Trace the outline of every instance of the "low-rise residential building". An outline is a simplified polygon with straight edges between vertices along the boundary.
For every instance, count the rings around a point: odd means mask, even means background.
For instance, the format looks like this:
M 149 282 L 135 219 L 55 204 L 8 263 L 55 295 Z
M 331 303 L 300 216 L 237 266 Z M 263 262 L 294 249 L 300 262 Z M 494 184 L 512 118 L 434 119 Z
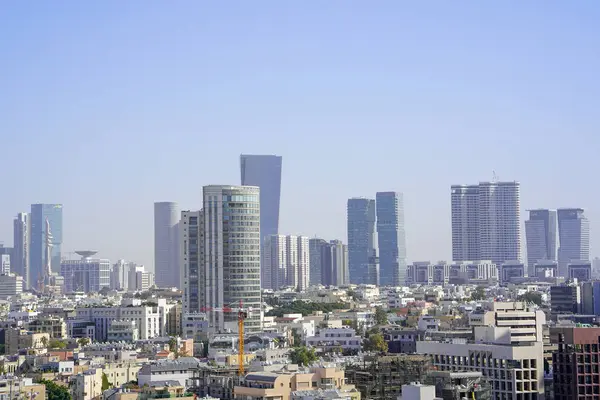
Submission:
M 133 342 L 139 340 L 139 331 L 137 327 L 136 322 L 131 320 L 118 320 L 116 321 L 112 321 L 108 330 L 107 339 L 110 342 L 120 342 L 118 341 Z
M 191 357 L 184 357 L 174 360 L 162 360 L 154 363 L 143 365 L 138 374 L 138 385 L 141 387 L 147 384 L 149 385 L 153 382 L 162 381 L 176 381 L 182 386 L 187 386 L 188 380 L 192 377 L 192 373 L 194 369 L 198 368 L 200 362 L 196 359 Z
M 46 397 L 46 385 L 33 383 L 31 378 L 8 376 L 0 376 L 0 398 L 4 400 L 19 400 L 23 399 L 34 400 L 44 400 Z
M 307 345 L 319 348 L 325 351 L 329 351 L 340 348 L 344 350 L 360 350 L 362 346 L 362 338 L 356 335 L 356 331 L 354 329 L 347 327 L 341 328 L 328 328 L 320 329 L 316 336 L 306 338 Z
M 5 350 L 6 354 L 11 355 L 17 354 L 21 350 L 36 351 L 40 351 L 46 348 L 50 340 L 50 337 L 48 333 L 35 333 L 19 328 L 9 328 L 5 330 Z
M 307 371 L 299 371 L 295 373 L 257 372 L 252 372 L 247 374 L 242 385 L 234 387 L 234 398 L 241 400 L 256 400 L 273 399 L 290 400 L 293 392 L 305 391 L 328 390 L 342 390 L 349 397 L 355 400 L 360 400 L 360 392 L 352 385 L 346 384 L 344 370 L 336 367 L 316 366 Z

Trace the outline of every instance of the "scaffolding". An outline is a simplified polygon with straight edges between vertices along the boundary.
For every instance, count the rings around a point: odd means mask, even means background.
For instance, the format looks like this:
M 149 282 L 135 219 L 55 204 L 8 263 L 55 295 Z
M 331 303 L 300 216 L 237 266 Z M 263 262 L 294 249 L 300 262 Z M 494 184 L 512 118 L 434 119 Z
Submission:
M 345 372 L 348 383 L 354 384 L 361 393 L 361 398 L 365 399 L 382 400 L 396 400 L 401 393 L 403 385 L 423 380 L 428 372 L 434 369 L 431 363 L 430 357 L 424 355 L 410 354 L 394 354 L 396 355 L 371 356 L 365 357 L 362 364 L 356 364 L 347 366 Z
M 454 372 L 448 371 L 432 371 L 426 376 L 425 383 L 436 387 L 436 395 L 444 400 L 459 400 L 463 399 L 476 400 L 490 400 L 492 395 L 492 388 L 489 382 L 483 377 L 481 372 L 459 371 Z

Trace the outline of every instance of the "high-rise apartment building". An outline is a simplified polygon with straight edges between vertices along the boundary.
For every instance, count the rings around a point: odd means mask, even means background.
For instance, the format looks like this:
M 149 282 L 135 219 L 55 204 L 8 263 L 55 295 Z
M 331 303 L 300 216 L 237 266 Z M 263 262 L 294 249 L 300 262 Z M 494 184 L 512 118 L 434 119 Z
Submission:
M 248 155 L 242 154 L 240 158 L 241 181 L 241 185 L 248 186 L 256 186 L 260 188 L 260 204 L 261 246 L 265 237 L 279 233 L 279 218 L 282 164 L 282 157 L 274 155 Z
M 251 311 L 245 322 L 245 328 L 247 332 L 261 331 L 261 304 L 260 189 L 255 186 L 210 185 L 203 187 L 203 212 L 183 212 L 181 224 L 188 227 L 188 232 L 182 231 L 181 259 L 184 270 L 184 312 L 206 311 L 210 327 L 220 330 L 227 329 L 237 330 L 237 313 L 227 308 L 236 308 L 241 304 L 246 309 Z M 195 234 L 191 232 L 192 228 L 199 230 Z M 197 266 L 193 261 L 197 258 Z
M 30 214 L 26 213 L 19 213 L 13 221 L 13 233 L 14 237 L 13 256 L 12 264 L 13 272 L 22 277 L 26 289 L 30 287 L 29 276 L 30 246 L 30 229 L 31 227 Z
M 44 278 L 44 267 L 49 264 L 52 272 L 60 273 L 61 257 L 61 252 L 63 237 L 63 208 L 62 204 L 32 204 L 30 216 L 31 221 L 30 248 L 29 279 L 29 287 L 38 287 L 38 282 Z M 51 257 L 48 264 L 46 259 L 47 241 L 50 241 L 51 247 L 50 251 Z M 48 224 L 52 235 L 47 240 Z
M 287 266 L 287 258 L 286 235 L 271 235 L 265 237 L 263 242 L 261 271 L 262 285 L 263 289 L 279 290 L 281 287 L 286 286 Z
M 403 197 L 402 193 L 394 192 L 378 192 L 376 195 L 376 209 L 380 272 L 380 284 L 390 286 L 399 286 L 404 284 L 407 264 L 406 259 L 406 242 L 404 222 L 404 210 Z
M 327 241 L 323 239 L 319 238 L 313 238 L 309 240 L 309 253 L 310 261 L 309 259 L 310 277 L 310 286 L 323 284 L 321 279 L 322 271 L 322 248 L 327 245 Z
M 558 221 L 559 239 L 558 259 L 559 265 L 559 275 L 565 277 L 568 275 L 567 266 L 571 261 L 590 260 L 590 231 L 589 222 L 582 208 L 564 208 L 557 210 Z
M 110 285 L 111 289 L 115 290 L 124 291 L 128 291 L 130 285 L 129 278 L 131 269 L 137 266 L 135 263 L 126 261 L 121 259 L 116 262 L 112 267 L 110 279 Z M 135 285 L 135 281 L 131 283 Z
M 529 218 L 525 223 L 525 228 L 527 248 L 527 259 L 529 272 L 529 276 L 534 276 L 534 265 L 540 261 L 557 261 L 558 239 L 558 231 L 557 214 L 556 210 L 540 209 L 535 210 L 529 210 Z
M 497 265 L 501 265 L 506 261 L 521 260 L 520 211 L 520 188 L 518 182 L 482 182 L 477 185 L 452 185 L 451 190 L 453 261 L 490 260 Z
M 80 292 L 88 293 L 93 292 L 99 292 L 101 289 L 110 287 L 110 283 L 111 265 L 109 259 L 95 259 L 91 257 L 97 252 L 93 251 L 79 251 L 75 253 L 80 255 L 82 259 L 74 260 L 63 260 L 61 263 L 61 270 L 60 274 L 64 279 L 65 293 Z
M 304 290 L 308 288 L 310 272 L 309 265 L 310 260 L 309 251 L 309 241 L 308 237 L 291 235 L 271 235 L 265 237 L 263 244 L 262 282 L 263 288 L 268 289 L 277 290 L 283 287 L 291 287 L 297 290 Z
M 376 211 L 375 200 L 363 198 L 350 198 L 347 203 L 347 220 L 348 252 L 350 279 L 350 283 L 361 284 L 372 284 L 379 285 L 380 281 L 379 261 L 377 248 L 375 246 L 377 242 L 375 230 L 376 220 Z
M 182 211 L 179 225 L 180 233 L 180 249 L 181 275 L 181 285 L 183 292 L 183 304 L 182 309 L 184 314 L 191 314 L 200 312 L 200 296 L 204 302 L 205 283 L 199 280 L 204 278 L 204 220 L 202 211 Z
M 330 286 L 341 286 L 349 284 L 348 257 L 348 247 L 339 240 L 333 240 L 324 245 L 321 250 L 322 270 L 321 280 L 323 285 Z
M 179 248 L 178 240 L 179 230 L 178 224 L 180 216 L 177 203 L 171 202 L 155 202 L 154 207 L 154 264 L 156 284 L 160 287 L 180 287 Z

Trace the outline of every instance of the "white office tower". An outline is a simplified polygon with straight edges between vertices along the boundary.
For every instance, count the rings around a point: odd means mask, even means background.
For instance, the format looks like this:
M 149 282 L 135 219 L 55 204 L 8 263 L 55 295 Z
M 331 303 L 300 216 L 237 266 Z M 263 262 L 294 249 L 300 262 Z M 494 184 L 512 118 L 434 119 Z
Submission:
M 262 283 L 264 289 L 278 290 L 283 287 L 290 287 L 296 290 L 304 291 L 309 287 L 310 271 L 309 265 L 310 261 L 309 241 L 308 237 L 291 235 L 271 235 L 264 238 L 262 260 L 263 258 Z
M 160 287 L 179 287 L 180 283 L 180 267 L 178 258 L 179 254 L 178 232 L 179 212 L 177 203 L 169 202 L 156 202 L 154 205 L 154 249 L 155 255 L 154 259 L 156 284 Z
M 22 277 L 13 273 L 0 275 L 0 300 L 7 300 L 7 298 L 21 294 L 23 291 L 23 286 L 24 282 Z
M 129 271 L 132 266 L 134 267 L 137 266 L 133 263 L 127 262 L 124 260 L 119 260 L 112 266 L 111 279 L 111 289 L 116 290 L 123 291 L 127 291 L 129 288 Z
M 490 260 L 498 266 L 509 260 L 521 260 L 520 211 L 520 191 L 518 182 L 482 182 L 477 185 L 452 185 L 451 190 L 451 200 L 453 257 L 453 261 L 484 260 Z
M 264 237 L 262 255 L 263 261 L 261 275 L 262 289 L 278 290 L 286 285 L 287 267 L 287 259 L 286 235 L 270 235 Z
M 558 252 L 559 275 L 566 278 L 568 274 L 567 266 L 572 261 L 590 260 L 590 229 L 589 222 L 584 213 L 584 210 L 580 208 L 557 209 L 559 233 L 559 242 L 560 244 Z
M 82 257 L 78 260 L 63 260 L 61 263 L 61 270 L 60 274 L 64 279 L 65 293 L 82 292 L 86 293 L 95 292 L 99 292 L 101 289 L 110 287 L 110 279 L 111 267 L 109 259 L 103 259 L 91 258 L 97 251 L 77 251 L 76 253 Z
M 237 330 L 237 311 L 226 311 L 228 306 L 234 308 L 242 304 L 243 308 L 251 311 L 245 322 L 245 328 L 248 333 L 262 330 L 260 312 L 261 308 L 260 255 L 260 189 L 255 186 L 245 186 L 211 185 L 203 187 L 204 237 L 204 266 L 199 273 L 199 285 L 204 287 L 199 298 L 201 310 L 206 308 L 209 325 L 222 331 L 225 327 Z
M 27 213 L 19 213 L 13 222 L 14 238 L 12 269 L 14 273 L 23 277 L 26 289 L 30 287 L 29 261 L 30 257 L 29 244 L 30 246 L 30 230 L 31 226 L 30 215 Z
M 529 276 L 535 276 L 535 264 L 540 262 L 553 261 L 557 261 L 558 239 L 558 231 L 557 214 L 556 210 L 540 209 L 529 210 L 529 218 L 525 223 L 525 228 L 527 248 L 527 257 Z

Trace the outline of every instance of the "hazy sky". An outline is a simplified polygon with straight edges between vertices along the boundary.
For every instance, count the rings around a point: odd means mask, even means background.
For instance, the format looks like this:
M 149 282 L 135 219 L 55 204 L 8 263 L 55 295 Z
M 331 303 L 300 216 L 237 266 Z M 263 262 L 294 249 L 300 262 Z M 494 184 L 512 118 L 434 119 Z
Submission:
M 177 201 L 184 209 L 199 209 L 202 184 L 239 184 L 239 153 L 283 155 L 281 232 L 346 239 L 345 207 L 348 196 L 374 196 L 376 191 L 404 191 L 409 260 L 450 259 L 450 184 L 490 180 L 494 170 L 501 180 L 520 180 L 524 220 L 526 208 L 574 206 L 585 207 L 591 220 L 593 255 L 600 249 L 600 236 L 593 227 L 600 225 L 599 151 L 600 95 L 600 4 L 596 1 L 320 1 L 150 1 L 146 0 L 3 2 L 0 8 L 0 144 L 3 175 L 0 200 L 0 240 L 12 245 L 12 217 L 35 201 L 64 203 L 64 252 L 91 247 L 110 259 L 125 258 L 153 266 L 153 201 Z

